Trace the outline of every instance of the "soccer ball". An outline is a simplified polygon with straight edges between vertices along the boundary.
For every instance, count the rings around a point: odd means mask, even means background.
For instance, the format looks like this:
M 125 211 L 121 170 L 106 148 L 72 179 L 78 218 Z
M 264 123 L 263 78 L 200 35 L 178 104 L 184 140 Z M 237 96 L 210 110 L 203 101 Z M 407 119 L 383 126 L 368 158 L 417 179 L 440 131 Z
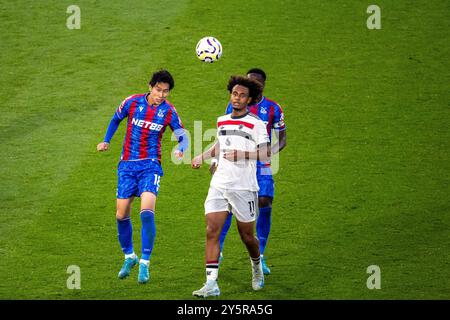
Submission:
M 215 38 L 211 36 L 209 36 L 201 39 L 198 43 L 196 47 L 196 49 L 197 57 L 204 62 L 211 63 L 216 61 L 221 57 L 222 53 L 222 46 L 220 42 Z

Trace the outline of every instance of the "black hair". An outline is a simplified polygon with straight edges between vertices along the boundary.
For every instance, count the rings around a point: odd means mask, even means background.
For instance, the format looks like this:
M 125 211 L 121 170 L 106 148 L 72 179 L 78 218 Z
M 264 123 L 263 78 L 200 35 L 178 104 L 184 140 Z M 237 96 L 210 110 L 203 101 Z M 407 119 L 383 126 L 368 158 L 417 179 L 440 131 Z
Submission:
M 252 98 L 251 103 L 253 103 L 257 102 L 258 97 L 262 94 L 262 85 L 258 82 L 247 78 L 242 76 L 231 76 L 229 80 L 227 88 L 231 94 L 233 89 L 236 85 L 240 85 L 248 88 L 249 90 L 249 96 Z
M 166 70 L 161 70 L 154 73 L 153 74 L 151 80 L 149 81 L 149 85 L 153 87 L 154 85 L 155 87 L 156 83 L 165 83 L 169 84 L 169 90 L 172 90 L 174 87 L 174 80 L 171 74 Z
M 257 68 L 253 68 L 251 69 L 246 73 L 249 74 L 253 73 L 261 75 L 265 82 L 266 80 L 266 73 L 261 69 Z

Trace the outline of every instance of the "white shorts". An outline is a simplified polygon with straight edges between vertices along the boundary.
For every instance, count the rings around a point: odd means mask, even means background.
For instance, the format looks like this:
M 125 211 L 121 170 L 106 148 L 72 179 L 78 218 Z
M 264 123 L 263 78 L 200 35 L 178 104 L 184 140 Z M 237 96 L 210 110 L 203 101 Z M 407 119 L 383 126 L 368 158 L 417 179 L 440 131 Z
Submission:
M 205 208 L 205 214 L 216 212 L 231 211 L 239 222 L 251 222 L 256 220 L 258 209 L 257 192 L 253 191 L 239 190 L 229 190 L 210 187 L 208 193 L 204 206 Z

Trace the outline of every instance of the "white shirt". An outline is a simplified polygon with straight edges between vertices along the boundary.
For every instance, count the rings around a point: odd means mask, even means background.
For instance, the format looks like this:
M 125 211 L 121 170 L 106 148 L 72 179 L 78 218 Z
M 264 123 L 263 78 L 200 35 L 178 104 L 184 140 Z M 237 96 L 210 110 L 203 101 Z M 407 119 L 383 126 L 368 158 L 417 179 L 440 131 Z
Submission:
M 261 144 L 266 144 L 270 142 L 266 127 L 263 122 L 256 116 L 250 113 L 237 117 L 232 117 L 230 114 L 219 117 L 217 121 L 217 135 L 220 151 L 217 170 L 216 170 L 210 183 L 211 187 L 237 190 L 258 191 L 259 188 L 256 177 L 256 160 L 243 159 L 236 161 L 230 161 L 222 157 L 224 153 L 231 150 L 235 150 L 253 152 L 257 150 L 257 146 Z

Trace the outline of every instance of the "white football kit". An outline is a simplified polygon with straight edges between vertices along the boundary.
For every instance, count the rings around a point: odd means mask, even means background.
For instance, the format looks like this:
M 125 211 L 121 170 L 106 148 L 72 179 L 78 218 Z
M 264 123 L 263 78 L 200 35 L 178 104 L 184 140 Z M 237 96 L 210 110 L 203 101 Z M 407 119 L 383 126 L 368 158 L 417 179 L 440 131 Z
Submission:
M 256 160 L 244 159 L 236 161 L 229 161 L 223 157 L 224 153 L 231 150 L 235 150 L 251 152 L 256 151 L 258 145 L 270 143 L 269 137 L 264 122 L 251 113 L 247 113 L 239 117 L 232 117 L 230 114 L 219 117 L 217 121 L 217 135 L 220 151 L 217 168 L 211 180 L 210 187 L 207 198 L 205 202 L 205 214 L 216 212 L 231 211 L 240 222 L 250 222 L 256 220 L 257 204 L 257 192 L 259 189 L 256 176 Z

